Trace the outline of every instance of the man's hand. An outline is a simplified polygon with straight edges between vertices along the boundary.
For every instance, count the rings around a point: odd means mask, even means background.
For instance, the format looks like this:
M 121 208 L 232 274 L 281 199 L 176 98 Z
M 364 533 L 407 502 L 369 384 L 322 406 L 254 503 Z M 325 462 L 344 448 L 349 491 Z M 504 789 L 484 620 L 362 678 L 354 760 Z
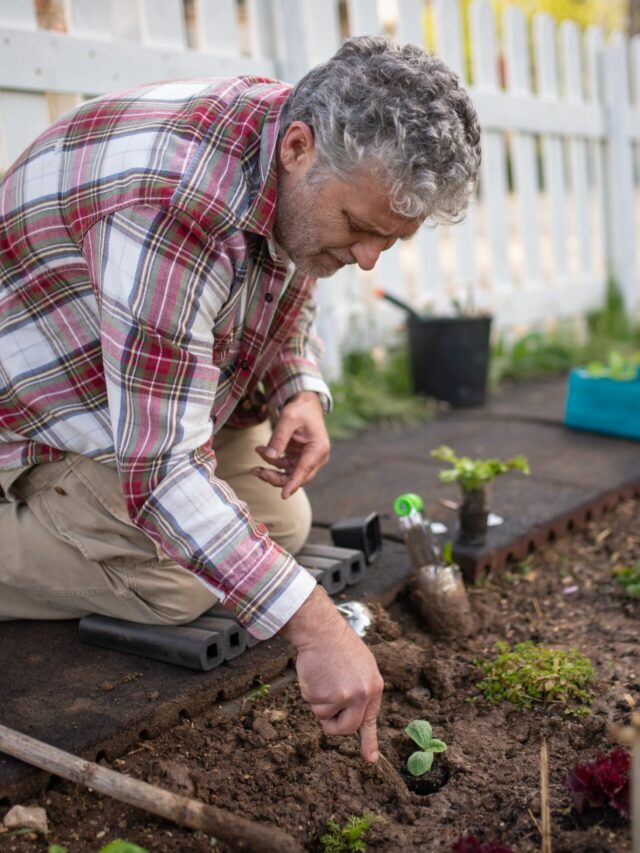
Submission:
M 330 442 L 324 422 L 324 415 L 318 394 L 311 391 L 302 391 L 292 397 L 283 408 L 268 445 L 256 447 L 256 452 L 267 462 L 279 469 L 256 467 L 251 470 L 252 474 L 276 487 L 282 487 L 282 497 L 286 499 L 303 485 L 311 480 L 322 466 L 326 464 L 329 458 Z
M 321 587 L 317 587 L 297 612 L 281 630 L 280 634 L 295 645 L 298 651 L 296 665 L 302 696 L 310 705 L 325 732 L 330 735 L 346 735 L 359 732 L 361 752 L 366 761 L 374 762 L 378 761 L 378 748 L 376 722 L 379 711 L 384 684 L 373 655 L 351 628 Z

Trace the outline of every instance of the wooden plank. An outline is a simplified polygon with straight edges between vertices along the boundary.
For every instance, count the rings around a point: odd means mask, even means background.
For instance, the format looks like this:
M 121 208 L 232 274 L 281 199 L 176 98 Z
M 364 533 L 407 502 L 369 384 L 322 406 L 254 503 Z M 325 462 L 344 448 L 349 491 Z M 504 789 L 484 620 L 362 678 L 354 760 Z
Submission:
M 589 278 L 593 275 L 592 264 L 591 239 L 589 215 L 587 144 L 585 140 L 574 135 L 569 141 L 571 164 L 571 185 L 574 207 L 579 271 L 582 278 Z M 584 100 L 583 87 L 583 71 L 581 55 L 581 41 L 578 26 L 573 22 L 565 21 L 560 26 L 561 46 L 561 55 L 564 67 L 565 96 L 568 102 L 580 103 Z
M 261 59 L 155 47 L 138 43 L 133 50 L 131 43 L 123 40 L 106 41 L 93 38 L 71 38 L 63 34 L 0 29 L 0 57 L 3 69 L 3 87 L 26 91 L 76 92 L 80 80 L 86 94 L 95 95 L 150 81 L 192 77 L 233 76 L 242 74 L 275 75 L 274 63 L 265 58 Z
M 523 286 L 528 287 L 543 287 L 540 259 L 539 194 L 538 189 L 535 138 L 533 134 L 525 132 L 515 132 L 512 147 L 514 170 L 514 179 L 520 220 L 519 236 L 523 246 L 524 253 Z M 530 97 L 532 92 L 527 28 L 524 14 L 520 8 L 511 7 L 506 10 L 504 21 L 505 29 L 505 52 L 508 92 L 512 95 Z
M 544 134 L 542 140 L 542 160 L 544 180 L 544 189 L 549 208 L 555 278 L 556 282 L 566 282 L 568 275 L 568 266 L 566 246 L 566 231 L 565 198 L 566 188 L 563 155 L 563 140 L 556 135 Z M 534 35 L 536 79 L 539 98 L 547 104 L 558 104 L 558 71 L 556 53 L 556 31 L 554 21 L 549 15 L 539 14 L 534 17 Z
M 141 40 L 150 45 L 180 49 L 186 47 L 186 34 L 183 4 L 181 0 L 142 0 L 140 8 L 140 30 Z M 217 0 L 216 7 L 221 7 L 223 0 Z
M 569 135 L 577 132 L 589 139 L 601 139 L 605 136 L 607 124 L 605 113 L 599 104 L 587 103 L 579 105 L 535 97 L 515 96 L 503 91 L 489 92 L 472 87 L 470 91 L 482 125 L 495 130 L 528 132 L 538 134 Z
M 506 152 L 502 133 L 486 128 L 483 133 L 483 154 L 481 166 L 481 195 L 484 203 L 487 229 L 491 253 L 492 278 L 495 292 L 500 293 L 511 288 L 511 279 L 507 247 L 507 209 Z M 498 56 L 496 42 L 494 11 L 486 0 L 476 0 L 471 7 L 471 27 L 473 71 L 478 90 L 492 92 L 498 90 Z
M 195 0 L 196 20 L 195 38 L 197 50 L 211 51 L 221 55 L 235 56 L 239 54 L 239 42 L 237 12 L 235 0 Z

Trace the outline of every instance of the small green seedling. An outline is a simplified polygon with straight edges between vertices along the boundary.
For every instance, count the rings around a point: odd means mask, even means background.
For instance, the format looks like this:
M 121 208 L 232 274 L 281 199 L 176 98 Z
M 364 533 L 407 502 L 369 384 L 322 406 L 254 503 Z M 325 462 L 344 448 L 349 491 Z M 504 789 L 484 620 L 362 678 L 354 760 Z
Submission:
M 118 839 L 109 843 L 98 851 L 98 853 L 149 853 L 146 849 L 139 846 L 131 842 Z
M 485 672 L 485 678 L 478 683 L 477 687 L 487 700 L 495 704 L 506 700 L 517 707 L 529 709 L 538 703 L 546 705 L 553 704 L 564 706 L 566 714 L 583 715 L 591 713 L 589 704 L 594 696 L 587 686 L 595 680 L 595 673 L 590 660 L 573 648 L 566 651 L 552 649 L 527 641 L 510 648 L 504 641 L 496 644 L 497 656 L 491 660 L 474 662 Z
M 366 847 L 362 837 L 375 823 L 384 822 L 384 818 L 366 811 L 361 817 L 350 815 L 343 827 L 335 820 L 328 820 L 328 832 L 321 836 L 320 841 L 323 846 L 323 853 L 348 853 L 353 850 L 357 853 L 365 853 Z
M 526 475 L 530 474 L 529 462 L 522 454 L 504 462 L 498 459 L 472 459 L 466 456 L 458 457 L 452 448 L 443 445 L 430 452 L 432 457 L 440 461 L 451 464 L 452 468 L 439 472 L 440 481 L 447 484 L 457 482 L 463 492 L 474 491 L 482 488 L 498 476 L 511 470 L 519 470 Z
M 270 689 L 270 685 L 263 683 L 258 677 L 254 682 L 255 686 L 244 698 L 241 705 L 241 713 L 244 709 L 246 703 L 250 703 L 255 704 L 268 696 Z
M 630 356 L 627 356 L 620 352 L 613 350 L 609 352 L 607 362 L 594 361 L 587 364 L 586 369 L 587 375 L 593 378 L 607 378 L 618 381 L 632 381 L 636 379 L 640 365 L 640 352 L 637 352 Z
M 440 753 L 446 750 L 447 746 L 443 741 L 433 738 L 431 725 L 426 720 L 414 720 L 406 727 L 405 733 L 421 748 L 410 756 L 407 762 L 407 768 L 412 775 L 417 777 L 425 774 L 431 769 L 435 753 Z
M 454 565 L 455 563 L 453 555 L 453 542 L 450 540 L 443 544 L 441 557 L 444 564 L 448 566 Z
M 640 560 L 633 566 L 619 566 L 613 569 L 613 574 L 618 583 L 623 587 L 628 596 L 636 598 L 640 598 Z

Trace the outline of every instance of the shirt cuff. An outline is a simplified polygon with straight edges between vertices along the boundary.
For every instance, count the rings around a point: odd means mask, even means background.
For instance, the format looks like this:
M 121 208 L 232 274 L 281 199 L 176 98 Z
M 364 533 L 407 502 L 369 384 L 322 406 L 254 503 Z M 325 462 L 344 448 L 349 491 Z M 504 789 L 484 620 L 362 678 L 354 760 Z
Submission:
M 329 413 L 333 407 L 333 399 L 328 386 L 321 378 L 314 377 L 307 375 L 300 375 L 302 376 L 293 377 L 280 387 L 276 393 L 269 399 L 268 404 L 269 409 L 272 416 L 278 416 L 286 403 L 297 393 L 304 391 L 312 391 L 318 394 L 324 414 Z
M 241 612 L 236 612 L 236 618 L 251 635 L 260 640 L 266 640 L 277 634 L 280 630 L 295 614 L 311 594 L 317 585 L 316 581 L 306 569 L 296 564 L 297 572 L 293 578 L 289 579 L 285 591 L 269 608 L 268 612 L 264 613 L 259 617 L 247 620 Z

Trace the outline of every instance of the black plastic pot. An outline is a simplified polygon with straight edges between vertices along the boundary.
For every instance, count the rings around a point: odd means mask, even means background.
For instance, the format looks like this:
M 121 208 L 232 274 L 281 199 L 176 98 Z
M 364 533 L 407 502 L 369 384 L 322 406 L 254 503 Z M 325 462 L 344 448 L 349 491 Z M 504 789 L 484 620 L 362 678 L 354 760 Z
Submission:
M 492 318 L 488 316 L 470 317 L 416 317 L 410 316 L 407 322 L 410 362 L 415 392 L 448 402 L 454 407 L 479 406 L 485 403 L 490 349 L 490 330 Z

